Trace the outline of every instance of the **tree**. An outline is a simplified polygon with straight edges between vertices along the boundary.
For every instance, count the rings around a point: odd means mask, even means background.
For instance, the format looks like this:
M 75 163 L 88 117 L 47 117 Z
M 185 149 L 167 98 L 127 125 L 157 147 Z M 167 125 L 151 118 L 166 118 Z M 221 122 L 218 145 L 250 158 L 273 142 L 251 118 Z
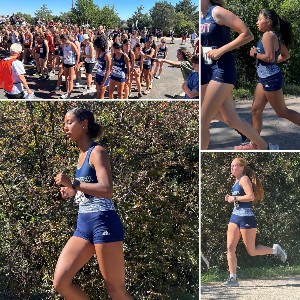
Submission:
M 199 12 L 198 7 L 194 4 L 193 4 L 191 0 L 181 0 L 180 2 L 175 5 L 175 9 L 176 13 L 180 13 L 182 14 L 176 15 L 176 18 L 177 28 L 184 28 L 190 32 L 199 28 Z M 177 22 L 177 15 L 181 20 L 182 21 Z
M 180 34 L 181 33 L 186 31 L 190 32 L 194 30 L 195 30 L 195 23 L 191 20 L 185 16 L 183 12 L 176 12 L 175 15 L 175 21 L 174 26 L 175 30 L 174 31 Z
M 19 16 L 25 19 L 27 23 L 28 23 L 32 24 L 33 22 L 33 17 L 29 14 L 18 12 L 14 14 L 18 16 Z
M 143 13 L 144 8 L 143 6 L 139 6 L 132 16 L 128 19 L 128 25 L 129 23 L 132 27 L 136 27 L 136 23 L 139 29 L 143 29 L 144 27 L 149 28 L 151 28 L 153 23 L 151 16 L 147 13 Z
M 154 25 L 155 23 L 155 28 L 163 30 L 168 32 L 174 25 L 175 14 L 175 10 L 174 6 L 170 4 L 166 1 L 162 1 L 160 2 L 156 2 L 154 6 L 150 11 L 150 15 Z
M 97 20 L 96 22 L 97 17 L 97 13 L 99 13 L 99 8 L 98 6 L 94 4 L 93 0 L 77 0 L 74 7 L 71 11 L 71 21 L 79 25 L 88 24 L 94 26 L 96 26 Z
M 108 28 L 116 28 L 120 26 L 121 21 L 119 16 L 115 10 L 115 8 L 113 4 L 110 8 L 110 5 L 104 5 L 103 7 L 99 9 L 99 13 L 97 15 L 97 25 L 104 25 Z
M 52 19 L 52 11 L 48 9 L 46 4 L 43 4 L 41 8 L 34 13 L 37 19 L 38 18 L 48 20 Z

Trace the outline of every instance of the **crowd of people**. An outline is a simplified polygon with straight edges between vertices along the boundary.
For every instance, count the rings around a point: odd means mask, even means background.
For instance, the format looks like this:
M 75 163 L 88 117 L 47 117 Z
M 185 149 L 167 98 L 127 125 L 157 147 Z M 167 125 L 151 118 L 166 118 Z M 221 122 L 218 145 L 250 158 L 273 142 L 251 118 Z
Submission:
M 83 95 L 96 95 L 96 99 L 114 99 L 116 90 L 118 99 L 127 99 L 133 97 L 133 92 L 137 92 L 137 99 L 151 92 L 153 81 L 161 78 L 164 62 L 168 63 L 168 49 L 166 38 L 162 36 L 162 32 L 157 30 L 153 33 L 145 28 L 141 30 L 134 30 L 130 32 L 118 29 L 110 30 L 101 25 L 97 28 L 92 28 L 88 25 L 80 26 L 67 22 L 63 23 L 38 19 L 35 26 L 28 24 L 12 24 L 11 17 L 0 24 L 0 49 L 8 54 L 0 63 L 0 70 L 10 76 L 0 80 L 0 88 L 4 88 L 7 98 L 17 98 L 32 97 L 32 92 L 26 81 L 24 65 L 29 68 L 35 68 L 34 77 L 38 80 L 53 80 L 57 74 L 56 88 L 48 93 L 55 93 L 63 99 L 71 99 L 74 88 L 83 87 L 81 91 Z M 187 48 L 181 48 L 186 55 L 184 59 L 189 66 L 182 72 L 185 72 L 182 88 L 185 94 L 185 98 L 199 98 L 199 44 L 194 44 L 197 35 L 194 31 L 192 44 L 194 51 L 193 55 Z M 8 83 L 13 85 L 13 89 L 7 89 Z M 86 76 L 82 81 L 82 70 Z

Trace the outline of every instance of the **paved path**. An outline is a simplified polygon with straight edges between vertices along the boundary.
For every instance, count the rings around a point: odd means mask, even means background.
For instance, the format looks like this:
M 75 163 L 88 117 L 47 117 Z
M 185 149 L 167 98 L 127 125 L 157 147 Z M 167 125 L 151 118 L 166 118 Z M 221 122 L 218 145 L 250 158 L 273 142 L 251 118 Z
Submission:
M 240 287 L 233 288 L 229 288 L 221 287 L 221 283 L 211 283 L 203 284 L 201 288 L 201 299 L 213 299 L 220 300 L 224 299 L 229 300 L 298 300 L 300 299 L 300 276 L 293 276 L 289 277 L 277 278 L 270 279 L 248 280 L 244 280 L 240 281 Z
M 278 117 L 270 105 L 268 103 L 263 115 L 263 129 L 261 135 L 267 142 L 279 145 L 280 150 L 300 150 L 300 130 L 299 126 L 294 124 L 287 120 Z M 210 126 L 211 139 L 210 140 L 209 150 L 232 150 L 234 146 L 239 145 L 241 141 L 240 135 L 235 130 L 228 127 L 224 124 L 217 121 L 213 121 Z M 249 122 L 251 122 L 251 110 L 252 100 L 244 100 L 236 103 L 236 109 L 241 118 L 243 118 Z M 287 107 L 300 112 L 300 98 L 294 97 L 288 97 L 285 99 Z
M 183 81 L 180 69 L 172 67 L 167 64 L 164 64 L 163 71 L 161 75 L 161 79 L 154 79 L 152 91 L 147 95 L 143 95 L 142 99 L 173 99 L 174 96 L 182 93 L 181 88 Z M 27 76 L 26 74 L 27 81 L 30 87 L 34 92 L 37 98 L 42 99 L 58 99 L 61 94 L 57 94 L 53 92 L 56 86 L 57 80 L 57 75 L 53 76 L 50 80 L 40 80 L 34 77 L 35 68 L 26 66 Z M 170 38 L 166 38 L 169 52 L 168 59 L 177 61 L 176 54 L 181 42 L 181 38 L 175 38 L 175 44 L 170 44 Z M 72 95 L 72 99 L 95 99 L 96 95 L 83 95 L 83 90 L 84 86 L 74 88 Z M 192 52 L 194 52 L 189 40 L 188 41 L 185 46 Z M 4 91 L 0 89 L 0 99 L 6 99 L 4 95 Z M 137 99 L 137 92 L 132 92 L 133 96 L 129 99 Z M 85 76 L 83 70 L 82 75 L 82 79 L 85 84 Z M 142 87 L 142 91 L 146 88 Z M 95 88 L 91 90 L 95 92 Z M 135 82 L 132 86 L 135 87 Z M 115 92 L 115 98 L 117 97 Z M 183 98 L 182 96 L 177 98 Z M 159 42 L 157 42 L 158 46 Z

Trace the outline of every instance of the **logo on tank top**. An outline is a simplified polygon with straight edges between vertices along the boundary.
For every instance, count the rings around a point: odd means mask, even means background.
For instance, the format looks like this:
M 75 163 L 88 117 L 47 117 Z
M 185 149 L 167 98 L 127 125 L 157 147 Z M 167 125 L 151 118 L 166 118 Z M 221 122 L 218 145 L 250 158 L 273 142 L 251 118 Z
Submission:
M 209 33 L 209 31 L 211 23 L 204 23 L 203 25 L 202 23 L 200 27 L 201 33 Z
M 111 234 L 107 231 L 105 231 L 101 234 L 104 236 L 107 236 Z

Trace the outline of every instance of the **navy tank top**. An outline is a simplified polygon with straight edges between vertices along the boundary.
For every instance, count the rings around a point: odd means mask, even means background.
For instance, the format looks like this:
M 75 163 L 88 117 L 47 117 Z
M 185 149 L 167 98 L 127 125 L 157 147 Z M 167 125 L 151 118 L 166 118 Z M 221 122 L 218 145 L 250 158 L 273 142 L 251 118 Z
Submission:
M 220 25 L 216 23 L 213 17 L 213 10 L 219 6 L 213 5 L 208 8 L 205 16 L 201 17 L 201 24 L 200 28 L 201 32 L 201 43 L 202 47 L 210 47 L 213 49 L 221 48 L 223 46 L 227 44 L 231 41 L 230 28 L 226 26 Z M 230 51 L 222 55 L 218 61 L 222 61 L 227 63 L 234 64 L 234 60 L 233 53 Z M 213 60 L 213 64 L 216 64 L 217 60 Z
M 258 59 L 257 62 L 257 73 L 260 78 L 266 78 L 280 72 L 280 69 L 278 65 L 277 66 L 277 61 L 281 51 L 281 42 L 279 38 L 278 37 L 279 47 L 277 51 L 275 51 L 275 58 L 274 62 L 270 63 L 266 62 L 263 61 Z M 262 39 L 260 39 L 257 45 L 257 52 L 261 54 L 265 54 L 265 50 L 263 46 Z
M 75 197 L 75 202 L 79 204 L 79 213 L 99 212 L 100 211 L 115 210 L 114 204 L 111 199 L 108 199 L 90 195 L 82 192 L 78 191 Z M 98 181 L 96 174 L 96 170 L 91 166 L 89 162 L 91 153 L 98 144 L 93 142 L 88 150 L 84 161 L 81 167 L 76 169 L 75 178 L 81 182 L 93 183 L 97 183 Z
M 113 55 L 113 65 L 111 75 L 112 76 L 119 78 L 125 78 L 125 72 L 126 64 L 125 60 L 124 53 L 122 53 L 120 59 L 118 59 L 116 58 L 116 54 Z
M 105 57 L 107 54 L 107 50 L 101 57 L 99 52 L 97 63 L 96 65 L 97 71 L 96 73 L 101 76 L 105 76 L 107 65 L 106 67 L 106 62 Z
M 233 214 L 243 216 L 253 216 L 252 203 L 252 201 L 246 202 L 240 202 L 238 201 L 235 205 L 233 212 Z M 240 178 L 233 186 L 231 192 L 233 197 L 234 196 L 242 196 L 246 195 L 245 191 L 239 183 L 240 183 Z

